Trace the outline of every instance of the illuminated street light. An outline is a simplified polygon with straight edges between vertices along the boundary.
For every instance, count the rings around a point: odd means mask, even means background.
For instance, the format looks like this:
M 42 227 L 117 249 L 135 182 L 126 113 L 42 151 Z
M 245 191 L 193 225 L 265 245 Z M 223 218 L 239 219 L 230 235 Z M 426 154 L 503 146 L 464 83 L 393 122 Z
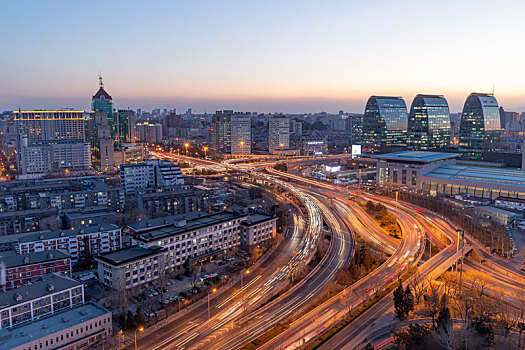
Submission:
M 214 288 L 212 290 L 208 292 L 208 319 L 210 319 L 210 295 L 211 293 L 215 293 L 217 290 L 218 289 Z
M 207 158 L 207 154 L 208 146 L 204 146 L 203 149 L 205 153 L 205 158 Z
M 187 141 L 184 145 L 184 146 L 186 150 L 186 158 L 188 155 L 188 149 L 190 145 Z
M 137 332 L 142 332 L 144 331 L 144 327 L 140 326 L 142 327 L 139 327 L 139 328 L 135 330 L 135 350 L 137 350 Z
M 246 274 L 246 275 L 250 274 L 250 270 L 248 269 L 244 271 L 241 271 L 241 290 L 243 287 L 243 275 Z

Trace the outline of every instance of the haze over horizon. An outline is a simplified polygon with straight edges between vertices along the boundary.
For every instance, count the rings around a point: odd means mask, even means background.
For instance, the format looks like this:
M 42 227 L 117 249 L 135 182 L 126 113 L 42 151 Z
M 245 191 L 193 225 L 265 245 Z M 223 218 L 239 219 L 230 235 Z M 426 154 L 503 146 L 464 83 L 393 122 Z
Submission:
M 242 2 L 238 1 L 147 4 L 139 2 L 102 2 L 74 3 L 62 0 L 51 3 L 13 2 L 4 5 L 4 26 L 17 29 L 11 35 L 0 38 L 4 54 L 0 56 L 2 83 L 0 87 L 0 110 L 67 107 L 89 110 L 91 96 L 97 91 L 98 75 L 101 71 L 107 89 L 118 108 L 176 108 L 180 113 L 190 108 L 198 112 L 232 109 L 246 111 L 299 113 L 324 111 L 334 113 L 341 109 L 347 112 L 362 113 L 369 95 L 403 95 L 408 107 L 417 93 L 442 94 L 449 100 L 451 113 L 459 112 L 470 92 L 490 92 L 494 86 L 498 103 L 507 110 L 524 111 L 525 93 L 521 85 L 524 76 L 521 15 L 525 12 L 525 2 L 507 0 L 498 2 L 482 1 L 443 2 L 333 1 Z

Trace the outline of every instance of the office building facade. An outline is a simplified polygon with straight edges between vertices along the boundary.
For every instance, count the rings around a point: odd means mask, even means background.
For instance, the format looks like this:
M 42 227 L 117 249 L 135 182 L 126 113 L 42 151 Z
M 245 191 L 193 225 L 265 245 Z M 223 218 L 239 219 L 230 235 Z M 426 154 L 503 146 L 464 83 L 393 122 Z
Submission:
M 251 144 L 252 140 L 251 135 L 251 114 L 234 112 L 231 110 L 226 110 L 224 111 L 218 111 L 212 116 L 211 131 L 211 144 L 214 151 L 218 153 L 236 155 L 251 153 Z
M 430 150 L 447 148 L 450 143 L 450 114 L 447 100 L 442 95 L 425 95 L 419 94 L 413 100 L 410 111 L 408 121 L 408 126 L 407 145 L 409 149 L 416 150 Z
M 362 139 L 363 147 L 367 150 L 373 152 L 379 151 L 382 147 L 402 146 L 406 145 L 406 138 L 408 123 L 408 117 L 407 108 L 404 100 L 400 97 L 376 96 L 371 96 L 367 102 L 363 119 L 363 134 Z
M 496 99 L 492 94 L 480 93 L 473 93 L 468 96 L 464 106 L 461 118 L 459 134 L 459 142 L 458 149 L 464 158 L 472 160 L 482 160 L 483 152 L 492 152 L 496 150 L 500 147 L 501 133 L 501 124 L 498 103 Z
M 85 130 L 84 111 L 75 111 L 71 110 L 57 111 L 45 111 L 13 111 L 14 121 L 16 129 L 18 135 L 27 135 L 29 142 L 38 141 L 54 141 L 76 139 L 85 140 Z

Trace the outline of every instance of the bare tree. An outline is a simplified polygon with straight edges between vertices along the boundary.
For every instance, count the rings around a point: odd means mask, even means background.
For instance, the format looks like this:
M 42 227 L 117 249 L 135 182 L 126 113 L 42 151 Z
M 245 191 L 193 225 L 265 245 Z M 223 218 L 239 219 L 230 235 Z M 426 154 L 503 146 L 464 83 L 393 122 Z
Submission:
M 429 286 L 432 282 L 430 278 L 425 278 L 425 276 L 418 271 L 413 275 L 411 284 L 410 285 L 412 291 L 414 296 L 414 300 L 416 305 L 420 303 L 419 302 L 424 295 Z

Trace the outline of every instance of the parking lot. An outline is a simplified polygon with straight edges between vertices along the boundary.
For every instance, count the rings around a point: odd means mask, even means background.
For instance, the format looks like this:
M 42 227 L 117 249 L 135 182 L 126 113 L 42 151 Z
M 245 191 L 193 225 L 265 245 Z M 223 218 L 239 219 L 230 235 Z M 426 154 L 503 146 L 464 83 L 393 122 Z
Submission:
M 235 255 L 223 257 L 222 259 L 198 263 L 194 268 L 192 274 L 186 275 L 182 273 L 172 278 L 167 279 L 162 287 L 153 287 L 147 290 L 143 294 L 129 298 L 129 309 L 135 313 L 139 305 L 146 321 L 156 322 L 165 317 L 182 309 L 206 296 L 214 288 L 218 288 L 230 282 L 233 275 L 250 264 L 250 258 L 249 254 L 240 249 Z

